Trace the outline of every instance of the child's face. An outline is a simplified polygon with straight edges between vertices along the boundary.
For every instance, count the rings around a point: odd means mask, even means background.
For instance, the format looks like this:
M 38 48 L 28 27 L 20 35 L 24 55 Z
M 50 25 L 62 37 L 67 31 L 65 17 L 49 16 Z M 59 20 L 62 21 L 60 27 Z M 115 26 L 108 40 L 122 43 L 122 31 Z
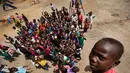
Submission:
M 93 71 L 105 71 L 109 69 L 114 65 L 115 61 L 115 59 L 113 57 L 115 56 L 113 55 L 114 53 L 112 50 L 112 46 L 109 44 L 97 44 L 92 50 L 89 56 L 90 66 Z

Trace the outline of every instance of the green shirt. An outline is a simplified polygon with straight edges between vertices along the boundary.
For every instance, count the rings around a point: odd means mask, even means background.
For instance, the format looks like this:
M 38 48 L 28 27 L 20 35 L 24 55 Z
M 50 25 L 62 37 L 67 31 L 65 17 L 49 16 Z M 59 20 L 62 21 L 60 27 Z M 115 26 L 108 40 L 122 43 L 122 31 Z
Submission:
M 84 46 L 84 39 L 85 41 L 84 37 L 79 37 L 79 44 L 82 46 Z
M 2 56 L 3 56 L 5 60 L 8 60 L 9 58 L 9 54 L 7 52 L 3 51 L 1 55 Z
M 76 33 L 77 38 L 78 37 L 80 36 L 80 32 L 78 30 Z

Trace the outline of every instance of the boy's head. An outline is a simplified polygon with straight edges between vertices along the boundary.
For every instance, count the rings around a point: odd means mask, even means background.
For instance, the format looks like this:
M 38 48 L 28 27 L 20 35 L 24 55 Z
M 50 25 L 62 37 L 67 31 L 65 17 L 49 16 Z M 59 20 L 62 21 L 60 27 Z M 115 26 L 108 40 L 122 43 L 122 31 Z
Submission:
M 8 37 L 5 33 L 4 36 L 4 37 Z
M 17 15 L 18 15 L 18 13 L 14 13 Z
M 85 34 L 81 33 L 80 32 L 80 36 L 83 36 Z
M 89 56 L 90 66 L 93 71 L 100 72 L 105 72 L 105 71 L 110 69 L 111 68 L 116 66 L 120 63 L 119 59 L 120 59 L 124 51 L 124 46 L 118 41 L 112 38 L 104 38 L 100 40 L 94 45 L 94 46 L 91 51 L 90 55 Z
M 93 12 L 91 11 L 90 10 L 89 15 L 92 16 Z
M 14 73 L 14 72 L 18 71 L 18 69 L 14 67 L 11 68 L 10 69 L 9 67 L 10 73 Z
M 16 27 L 15 26 L 11 27 L 15 30 L 16 30 Z
M 76 15 L 77 14 L 73 14 L 74 18 Z
M 88 22 L 88 18 L 87 19 L 86 17 L 85 22 Z
M 74 67 L 73 66 L 72 71 L 75 73 L 79 72 L 79 68 L 78 67 Z
M 52 5 L 52 3 L 49 4 Z
M 33 19 L 33 23 L 36 23 L 36 19 Z

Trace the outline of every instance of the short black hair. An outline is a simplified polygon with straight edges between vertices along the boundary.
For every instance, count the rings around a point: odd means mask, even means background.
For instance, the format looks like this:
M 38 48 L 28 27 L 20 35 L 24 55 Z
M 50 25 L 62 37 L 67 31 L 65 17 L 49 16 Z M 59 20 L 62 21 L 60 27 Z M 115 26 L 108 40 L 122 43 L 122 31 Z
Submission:
M 77 72 L 79 72 L 79 68 L 78 67 L 74 67 L 73 66 L 72 71 L 76 73 Z
M 14 13 L 17 15 L 18 15 L 18 13 Z
M 95 48 L 97 44 L 100 45 L 106 44 L 107 43 L 113 46 L 112 51 L 117 52 L 113 54 L 116 56 L 114 56 L 115 58 L 113 59 L 118 60 L 119 60 L 123 54 L 124 52 L 124 48 L 123 44 L 119 41 L 113 38 L 103 38 L 97 42 L 94 46 Z
M 93 12 L 91 11 L 87 14 L 91 14 L 89 15 L 92 16 Z
M 9 68 L 10 73 L 13 73 L 19 70 L 15 67 L 11 67 L 13 68 Z
M 4 36 L 4 37 L 8 37 L 5 33 Z
M 33 19 L 33 23 L 36 23 L 36 19 Z
M 15 26 L 12 27 L 15 31 L 16 27 Z
M 49 4 L 52 5 L 52 3 Z

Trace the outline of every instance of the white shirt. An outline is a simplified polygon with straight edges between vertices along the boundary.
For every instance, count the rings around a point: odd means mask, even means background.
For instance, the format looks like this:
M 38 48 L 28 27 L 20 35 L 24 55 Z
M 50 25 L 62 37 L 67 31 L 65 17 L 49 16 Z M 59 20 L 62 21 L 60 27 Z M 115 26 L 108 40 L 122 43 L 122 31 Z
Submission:
M 91 17 L 89 14 L 87 17 L 91 25 L 93 22 L 94 17 L 95 19 L 95 15 L 92 14 Z
M 76 16 L 72 16 L 72 21 L 77 21 L 77 16 L 75 15 Z

